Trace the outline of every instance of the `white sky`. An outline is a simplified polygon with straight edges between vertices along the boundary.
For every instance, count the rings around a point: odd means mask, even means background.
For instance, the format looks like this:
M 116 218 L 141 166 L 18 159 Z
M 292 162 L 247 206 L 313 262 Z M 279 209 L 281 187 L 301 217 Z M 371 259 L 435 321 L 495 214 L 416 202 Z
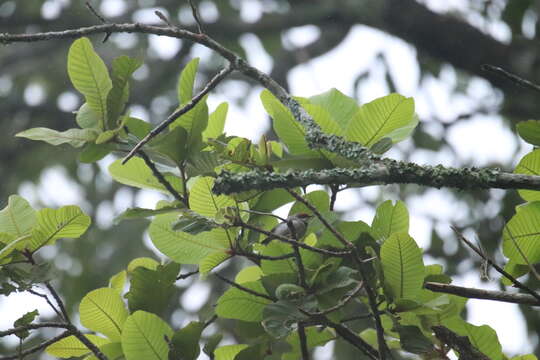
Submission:
M 360 100 L 364 103 L 388 93 L 383 74 L 374 62 L 377 53 L 384 53 L 392 67 L 394 79 L 401 94 L 414 97 L 421 121 L 431 122 L 427 128 L 437 137 L 443 129 L 431 119 L 436 118 L 449 121 L 459 114 L 471 111 L 480 103 L 490 106 L 495 106 L 497 97 L 486 81 L 474 79 L 466 96 L 449 94 L 456 81 L 456 73 L 449 67 L 445 68 L 440 79 L 428 79 L 418 88 L 419 74 L 414 47 L 364 26 L 355 26 L 345 41 L 336 49 L 304 65 L 297 66 L 288 74 L 292 94 L 302 96 L 311 96 L 334 87 L 349 95 L 353 94 L 352 79 L 360 72 L 375 68 L 374 74 L 362 83 L 359 90 Z M 514 158 L 516 149 L 522 154 L 526 151 L 523 145 L 498 116 L 477 116 L 452 127 L 447 137 L 458 154 L 453 154 L 445 150 L 438 154 L 420 150 L 412 159 L 418 163 L 431 164 L 441 163 L 450 166 L 466 161 L 478 166 L 500 163 L 516 162 L 519 157 Z M 475 325 L 488 324 L 496 330 L 507 355 L 525 354 L 533 348 L 527 341 L 523 318 L 516 305 L 471 299 L 468 303 L 469 319 Z M 437 208 L 437 217 L 443 222 L 437 229 L 450 234 L 449 224 L 467 220 L 458 214 L 465 214 L 464 204 L 458 202 L 448 191 L 431 189 L 423 196 L 412 198 L 407 204 L 411 217 L 411 234 L 422 247 L 430 242 L 431 227 L 428 217 Z M 86 206 L 84 189 L 68 179 L 61 167 L 46 170 L 38 187 L 28 183 L 21 184 L 20 194 L 32 202 L 38 201 L 54 206 L 76 203 Z M 227 134 L 242 136 L 256 141 L 269 125 L 259 99 L 260 89 L 249 94 L 245 109 L 230 103 L 226 130 Z M 42 316 L 46 317 L 52 314 L 41 299 L 23 294 L 0 299 L 0 329 L 10 328 L 14 320 L 26 312 L 38 308 Z M 340 194 L 336 208 L 340 210 L 348 210 L 347 219 L 359 219 L 370 223 L 374 213 L 373 209 L 362 207 L 363 199 L 373 199 L 378 193 L 372 187 Z M 270 71 L 271 60 L 255 37 L 246 35 L 241 43 L 249 52 L 249 62 L 264 71 Z M 97 225 L 105 227 L 111 225 L 107 221 L 130 205 L 133 193 L 128 190 L 101 209 L 102 216 Z M 184 308 L 195 311 L 207 298 L 209 289 L 205 283 L 198 283 L 180 301 Z M 315 27 L 306 26 L 291 30 L 284 37 L 284 41 L 299 47 L 317 37 Z M 160 57 L 168 58 L 182 45 L 179 41 L 153 36 L 150 45 Z M 456 285 L 497 289 L 496 284 L 480 283 L 478 273 L 470 273 L 454 280 Z M 137 206 L 152 207 L 161 196 L 147 191 L 139 191 L 134 200 Z M 101 10 L 113 14 L 123 11 L 121 0 L 107 0 Z M 431 7 L 437 10 L 444 4 L 455 9 L 462 9 L 463 1 L 427 1 Z M 257 2 L 247 1 L 246 17 L 258 18 Z M 211 94 L 209 104 L 211 110 L 227 98 L 220 94 Z M 193 56 L 201 56 L 201 63 L 209 56 L 208 50 L 195 46 Z M 388 153 L 390 157 L 400 158 L 399 148 L 411 145 L 406 142 Z M 149 13 L 154 22 L 153 11 L 136 14 L 143 21 Z M 104 170 L 113 159 L 108 157 L 99 164 Z M 495 26 L 495 32 L 504 39 L 505 29 Z M 107 186 L 111 179 L 103 178 L 103 186 Z M 80 171 L 89 171 L 83 165 Z M 144 243 L 151 247 L 149 239 Z M 60 194 L 58 188 L 64 189 Z

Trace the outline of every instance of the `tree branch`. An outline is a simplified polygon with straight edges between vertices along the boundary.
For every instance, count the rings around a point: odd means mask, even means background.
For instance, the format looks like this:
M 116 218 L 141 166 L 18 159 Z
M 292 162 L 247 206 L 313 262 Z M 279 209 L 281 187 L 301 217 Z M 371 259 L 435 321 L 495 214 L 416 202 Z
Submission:
M 310 356 L 308 347 L 304 324 L 302 322 L 298 322 L 298 333 L 301 352 L 302 356 L 302 360 L 310 360 Z
M 424 287 L 431 291 L 436 292 L 452 294 L 467 298 L 481 299 L 512 303 L 534 306 L 540 306 L 540 301 L 531 295 L 518 293 L 510 293 L 502 291 L 492 291 L 488 290 L 464 287 L 433 282 L 425 282 Z
M 154 176 L 169 192 L 176 200 L 183 203 L 188 208 L 187 198 L 183 197 L 174 189 L 170 183 L 157 168 L 155 165 L 150 159 L 146 153 L 141 150 L 138 150 L 138 153 L 145 163 L 151 170 Z M 185 179 L 182 180 L 185 181 Z
M 384 159 L 380 163 L 376 163 L 356 169 L 348 169 L 340 168 L 317 170 L 291 171 L 284 173 L 278 173 L 255 170 L 239 173 L 233 173 L 226 171 L 222 171 L 215 181 L 214 192 L 218 194 L 228 194 L 251 190 L 268 190 L 276 188 L 290 188 L 315 184 L 357 184 L 365 186 L 372 185 L 399 184 L 413 184 L 438 188 L 445 187 L 465 190 L 498 188 L 503 189 L 521 189 L 540 190 L 540 176 L 508 173 L 488 168 L 481 169 L 475 168 L 455 168 L 439 166 L 423 166 L 413 163 L 396 161 L 389 159 Z
M 66 330 L 66 331 L 57 336 L 43 342 L 35 346 L 17 353 L 18 354 L 4 357 L 0 357 L 0 360 L 17 360 L 21 359 L 26 356 L 37 352 L 45 348 L 50 345 L 55 343 L 73 334 L 70 330 Z
M 260 293 L 245 287 L 226 278 L 222 276 L 217 273 L 214 273 L 215 276 L 219 278 L 219 279 L 236 288 L 239 290 L 243 291 L 252 295 L 263 298 L 274 302 L 278 299 L 272 296 Z

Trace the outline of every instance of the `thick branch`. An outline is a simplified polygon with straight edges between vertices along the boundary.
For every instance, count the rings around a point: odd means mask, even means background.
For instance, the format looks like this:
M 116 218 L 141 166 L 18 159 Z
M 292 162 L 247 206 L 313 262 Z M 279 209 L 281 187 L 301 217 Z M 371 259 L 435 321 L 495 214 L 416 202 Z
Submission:
M 474 288 L 470 288 L 433 282 L 425 282 L 424 287 L 431 291 L 452 294 L 467 298 L 481 299 L 512 303 L 534 306 L 540 306 L 540 302 L 534 297 L 532 295 L 519 293 L 510 293 L 502 291 L 493 291 Z
M 445 187 L 465 190 L 497 188 L 502 189 L 521 189 L 540 190 L 540 176 L 507 173 L 495 169 L 461 168 L 445 167 L 441 165 L 435 166 L 423 166 L 413 163 L 400 162 L 386 159 L 372 165 L 354 169 L 344 169 L 340 168 L 332 169 L 297 171 L 292 171 L 284 173 L 273 173 L 256 170 L 240 173 L 221 172 L 214 185 L 214 191 L 219 194 L 227 194 L 256 189 L 261 190 L 267 190 L 275 188 L 290 188 L 315 184 L 357 184 L 365 186 L 370 185 L 399 184 L 412 184 L 440 188 Z

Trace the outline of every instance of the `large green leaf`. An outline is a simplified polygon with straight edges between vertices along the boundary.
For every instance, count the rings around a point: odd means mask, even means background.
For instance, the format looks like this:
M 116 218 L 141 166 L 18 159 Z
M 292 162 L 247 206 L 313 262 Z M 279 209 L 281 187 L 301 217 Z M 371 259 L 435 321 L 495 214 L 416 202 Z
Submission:
M 204 216 L 215 218 L 218 211 L 223 208 L 228 207 L 233 207 L 236 205 L 235 201 L 231 197 L 224 195 L 216 195 L 211 191 L 214 184 L 214 178 L 208 177 L 201 177 L 192 185 L 190 193 L 190 204 L 192 210 Z
M 224 127 L 227 114 L 228 110 L 228 103 L 222 102 L 209 117 L 208 124 L 205 130 L 203 131 L 202 136 L 203 140 L 210 138 L 216 138 L 220 136 L 220 135 L 224 133 Z
M 0 211 L 0 232 L 14 235 L 18 237 L 30 233 L 36 222 L 36 212 L 25 199 L 18 195 L 11 195 L 8 199 L 8 203 L 6 207 Z
M 85 98 L 88 105 L 96 114 L 100 120 L 100 128 L 104 130 L 104 126 L 107 116 L 107 97 L 112 87 L 112 82 L 109 76 L 106 65 L 94 50 L 92 45 L 88 38 L 83 37 L 75 41 L 71 46 L 68 55 L 68 74 L 74 86 Z
M 42 127 L 36 127 L 38 128 L 33 128 L 17 133 L 15 136 L 34 140 L 43 141 L 53 145 L 68 144 L 77 148 L 83 146 L 85 143 L 95 141 L 99 133 L 94 129 L 80 129 L 74 128 L 62 132 Z
M 260 322 L 263 318 L 263 308 L 272 301 L 265 298 L 251 294 L 236 288 L 232 287 L 225 292 L 218 300 L 216 309 L 216 314 L 221 317 L 225 318 L 241 320 L 255 322 Z M 242 283 L 242 286 L 258 293 L 267 295 L 266 291 L 261 282 L 259 281 Z
M 540 200 L 517 207 L 515 215 L 507 223 L 503 231 L 503 254 L 516 264 L 532 264 L 540 262 Z
M 401 201 L 397 201 L 394 206 L 391 200 L 387 200 L 378 206 L 375 216 L 371 225 L 372 229 L 371 233 L 377 241 L 382 242 L 390 236 L 391 234 L 399 232 L 408 233 L 409 229 L 409 214 L 405 204 Z
M 121 56 L 113 60 L 112 71 L 112 88 L 109 93 L 107 99 L 107 108 L 108 112 L 107 117 L 107 129 L 115 129 L 118 125 L 117 121 L 123 110 L 128 99 L 129 93 L 129 80 L 131 76 L 142 64 L 141 60 L 125 56 Z
M 50 355 L 60 358 L 80 357 L 90 353 L 91 352 L 79 339 L 72 335 L 55 342 L 46 348 L 46 352 Z M 100 347 L 106 344 L 110 343 L 110 340 L 95 335 L 89 334 L 85 334 L 85 337 L 96 346 Z
M 152 149 L 168 157 L 174 161 L 174 162 L 179 163 L 185 159 L 187 155 L 187 148 L 188 144 L 187 142 L 188 134 L 186 130 L 182 127 L 177 127 L 172 130 L 162 135 L 155 137 L 151 142 Z
M 169 350 L 165 337 L 171 338 L 173 334 L 172 329 L 165 322 L 155 315 L 142 311 L 138 311 L 129 316 L 125 322 L 122 333 L 122 346 L 126 360 L 167 360 Z
M 422 256 L 422 252 L 414 240 L 407 233 L 393 233 L 383 244 L 380 251 L 381 260 L 386 283 L 390 289 L 392 295 L 397 299 L 405 299 L 414 300 L 421 291 L 425 272 Z
M 540 120 L 530 120 L 526 121 L 519 122 L 516 126 L 518 133 L 525 141 L 535 146 L 540 146 Z
M 37 222 L 32 233 L 31 250 L 35 250 L 45 245 L 52 245 L 57 239 L 64 238 L 79 238 L 87 229 L 91 222 L 90 217 L 84 213 L 78 206 L 72 205 L 62 207 L 58 209 L 42 209 L 37 212 Z
M 217 348 L 214 353 L 215 355 L 215 360 L 235 360 L 236 356 L 243 350 L 249 347 L 245 344 L 235 344 L 233 345 L 227 345 Z
M 152 172 L 152 171 L 145 163 L 143 159 L 135 157 L 122 166 L 120 158 L 110 165 L 108 170 L 113 179 L 123 184 L 140 188 L 154 189 L 167 194 L 169 193 L 165 186 L 161 184 Z M 162 173 L 167 181 L 178 191 L 182 192 L 181 180 L 179 177 L 169 173 Z
M 81 301 L 79 308 L 81 324 L 91 330 L 104 334 L 111 340 L 116 341 L 120 340 L 123 325 L 128 316 L 128 312 L 120 295 L 114 288 L 101 288 L 89 292 Z
M 83 103 L 79 109 L 76 114 L 76 123 L 83 129 L 93 129 L 101 131 L 100 126 L 100 119 L 87 103 Z
M 166 265 L 160 266 L 154 270 L 146 268 L 141 266 L 136 268 L 130 273 L 131 277 L 129 292 L 124 296 L 127 298 L 130 312 L 134 312 L 138 310 L 142 310 L 153 313 L 157 315 L 162 315 L 167 309 L 176 288 L 174 285 L 181 266 L 176 263 L 172 262 Z
M 410 126 L 412 123 L 417 121 L 414 116 L 414 102 L 412 98 L 406 98 L 398 94 L 390 94 L 362 106 L 351 121 L 347 129 L 345 137 L 349 140 L 355 141 L 367 146 L 371 146 L 384 137 L 392 137 L 392 132 L 398 129 Z M 403 134 L 397 134 L 393 142 L 401 140 Z
M 122 360 L 124 359 L 124 355 L 122 349 L 121 343 L 119 342 L 113 342 L 115 343 L 111 343 L 105 344 L 99 347 L 102 353 L 110 360 Z M 96 354 L 92 354 L 84 358 L 84 360 L 100 360 L 94 355 Z
M 538 149 L 531 152 L 522 158 L 516 167 L 514 173 L 518 174 L 535 175 L 540 175 L 540 150 Z M 531 202 L 540 200 L 540 191 L 528 190 L 518 190 L 519 195 L 525 200 Z
M 205 276 L 216 267 L 225 261 L 232 257 L 231 255 L 222 251 L 212 253 L 203 258 L 199 264 L 199 271 L 202 276 Z
M 207 256 L 213 253 L 220 252 L 226 253 L 229 248 L 229 239 L 224 229 L 218 229 L 193 235 L 180 231 L 173 231 L 172 224 L 178 217 L 173 214 L 163 214 L 155 217 L 149 228 L 149 233 L 152 241 L 159 250 L 173 260 L 179 263 L 186 264 L 197 264 Z
M 492 328 L 487 325 L 477 326 L 468 323 L 459 317 L 455 317 L 443 321 L 442 324 L 459 335 L 468 337 L 472 345 L 478 350 L 487 355 L 490 360 L 501 360 L 505 358 L 502 352 L 502 349 L 496 333 Z
M 344 129 L 342 129 L 338 122 L 333 119 L 331 115 L 326 109 L 319 105 L 309 104 L 303 105 L 304 109 L 308 112 L 316 123 L 320 126 L 322 131 L 326 133 L 340 136 L 344 136 Z
M 171 340 L 172 349 L 169 353 L 169 360 L 196 360 L 200 353 L 200 348 L 199 344 L 202 332 L 204 328 L 204 323 L 192 321 L 183 328 L 175 332 Z
M 184 104 L 188 102 L 192 99 L 193 95 L 193 90 L 194 84 L 200 58 L 194 58 L 185 66 L 180 75 L 178 82 L 177 91 L 178 99 L 180 104 Z
M 318 156 L 318 152 L 310 149 L 305 138 L 305 131 L 300 123 L 298 123 L 288 109 L 275 98 L 268 90 L 264 90 L 260 96 L 261 100 L 266 111 L 273 118 L 273 126 L 276 133 L 286 146 L 291 154 L 298 155 L 310 155 L 315 157 Z
M 318 95 L 309 98 L 310 102 L 321 106 L 329 112 L 336 123 L 338 123 L 343 131 L 348 128 L 348 125 L 359 108 L 357 102 L 352 98 L 345 95 L 335 88 L 333 88 L 328 91 Z

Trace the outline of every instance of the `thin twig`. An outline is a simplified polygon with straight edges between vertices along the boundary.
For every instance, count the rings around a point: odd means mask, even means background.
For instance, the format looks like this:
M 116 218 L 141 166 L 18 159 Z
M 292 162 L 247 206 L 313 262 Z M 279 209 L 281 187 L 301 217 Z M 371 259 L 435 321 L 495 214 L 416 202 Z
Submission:
M 333 184 L 330 185 L 331 193 L 330 204 L 329 209 L 330 211 L 334 211 L 334 208 L 337 197 L 337 195 L 339 191 L 339 185 Z
M 141 150 L 138 150 L 138 153 L 145 163 L 151 170 L 153 175 L 159 182 L 159 183 L 163 185 L 176 200 L 182 203 L 187 206 L 187 203 L 184 197 L 182 197 L 174 187 L 170 183 L 157 168 L 145 152 Z
M 255 296 L 263 298 L 274 302 L 278 299 L 272 296 L 260 293 L 245 287 L 226 278 L 222 276 L 217 273 L 214 273 L 215 276 L 219 278 L 219 279 L 236 288 L 240 290 Z
M 540 85 L 535 84 L 528 80 L 522 78 L 508 71 L 496 66 L 488 64 L 482 64 L 481 69 L 485 71 L 491 72 L 498 75 L 508 79 L 514 83 L 525 88 L 528 88 L 538 92 L 540 92 Z
M 140 150 L 139 149 L 165 129 L 169 125 L 182 115 L 186 113 L 193 108 L 212 90 L 225 78 L 233 71 L 233 67 L 229 64 L 211 79 L 203 89 L 186 104 L 169 115 L 168 118 L 163 121 L 148 133 L 143 139 L 139 141 L 122 161 L 123 165 Z
M 86 1 L 85 4 L 87 8 L 91 11 L 91 13 L 99 19 L 101 23 L 106 24 L 107 22 L 103 16 L 96 10 L 93 7 L 89 2 L 90 1 Z
M 81 332 L 74 326 L 72 324 L 70 329 L 73 335 L 74 336 L 82 343 L 100 360 L 108 360 L 107 356 L 105 356 L 101 350 L 93 343 Z
M 276 239 L 289 244 L 295 246 L 328 256 L 341 257 L 345 257 L 351 255 L 351 251 L 336 251 L 319 248 L 314 247 L 306 244 L 302 242 L 299 242 L 281 235 L 270 232 L 250 224 L 244 222 L 240 220 L 236 225 L 244 227 L 254 231 L 256 231 L 267 236 L 271 236 Z
M 199 273 L 199 271 L 198 269 L 184 274 L 179 275 L 176 279 L 177 280 L 183 280 L 192 276 Z
M 302 360 L 310 360 L 310 356 L 307 341 L 305 330 L 305 326 L 303 322 L 298 322 L 298 334 L 301 352 L 302 356 Z
M 179 169 L 182 182 L 182 187 L 184 202 L 187 208 L 189 208 L 189 193 L 187 187 L 187 179 L 185 169 L 185 163 L 184 161 L 179 164 Z
M 324 317 L 320 317 L 319 319 L 322 324 L 329 327 L 333 328 L 336 332 L 339 335 L 346 341 L 358 349 L 372 360 L 380 360 L 377 351 L 368 343 L 344 325 L 333 322 Z
M 73 334 L 70 330 L 66 330 L 66 331 L 56 336 L 37 345 L 25 350 L 21 351 L 15 355 L 3 357 L 0 357 L 0 360 L 18 360 L 22 359 L 28 355 L 35 353 L 45 348 L 50 345 L 55 343 Z
M 64 323 L 48 322 L 42 322 L 44 323 L 30 324 L 29 324 L 2 331 L 0 331 L 0 338 L 3 337 L 7 336 L 12 335 L 18 332 L 38 329 L 43 328 L 60 328 L 69 329 L 69 324 Z
M 338 232 L 337 229 L 330 224 L 319 211 L 319 210 L 308 201 L 294 191 L 290 189 L 286 189 L 288 193 L 292 196 L 298 201 L 305 205 L 321 222 L 336 238 L 339 241 L 347 248 L 352 248 L 355 246 L 351 242 L 344 238 L 343 235 Z
M 197 29 L 199 34 L 204 34 L 202 23 L 198 10 L 196 6 L 193 2 L 193 0 L 188 0 L 189 3 L 192 11 L 192 13 L 197 25 Z
M 69 315 L 65 308 L 64 304 L 60 297 L 54 288 L 50 283 L 49 281 L 43 282 L 55 300 L 62 314 L 65 321 L 69 323 L 71 323 Z
M 512 282 L 514 286 L 527 292 L 540 301 L 540 295 L 518 280 L 502 268 L 477 247 L 467 239 L 465 237 L 456 227 L 452 226 L 451 227 L 456 234 L 461 241 L 462 241 L 490 265 L 498 272 Z
M 303 288 L 308 289 L 308 286 L 306 280 L 305 268 L 302 260 L 298 245 L 296 244 L 292 246 L 298 270 L 299 280 L 300 284 Z M 286 222 L 288 228 L 291 234 L 293 239 L 298 243 L 299 238 L 295 228 L 292 220 L 287 219 Z
M 157 10 L 155 10 L 154 13 L 157 17 L 170 27 L 174 27 L 169 20 L 161 11 Z
M 364 287 L 364 282 L 360 281 L 357 286 L 336 305 L 319 312 L 313 313 L 309 313 L 313 316 L 318 315 L 326 315 L 333 312 L 338 310 L 345 306 L 348 302 L 354 298 Z
M 467 298 L 481 299 L 488 300 L 535 306 L 540 306 L 540 301 L 532 295 L 520 293 L 512 293 L 501 291 L 494 291 L 474 288 L 470 288 L 434 282 L 427 282 L 423 284 L 425 288 L 431 291 L 436 292 L 452 294 Z
M 26 290 L 26 291 L 36 296 L 44 298 L 47 303 L 52 310 L 56 313 L 59 318 L 63 318 L 63 316 L 59 309 L 53 304 L 47 295 L 43 294 L 31 289 Z

